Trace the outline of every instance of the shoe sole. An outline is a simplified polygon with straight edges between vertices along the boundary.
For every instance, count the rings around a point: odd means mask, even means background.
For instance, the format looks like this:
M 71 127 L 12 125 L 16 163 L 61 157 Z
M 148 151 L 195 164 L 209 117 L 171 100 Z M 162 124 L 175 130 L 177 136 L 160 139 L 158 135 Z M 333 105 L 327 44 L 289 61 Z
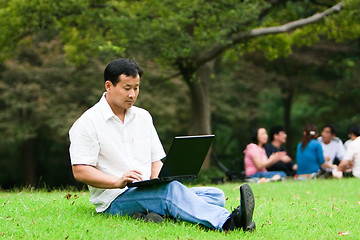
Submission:
M 245 231 L 252 230 L 255 228 L 255 224 L 252 220 L 253 213 L 255 205 L 254 196 L 252 190 L 248 184 L 244 184 L 240 187 L 241 205 L 241 215 L 243 224 L 243 228 Z
M 133 219 L 142 220 L 144 220 L 146 222 L 150 222 L 159 223 L 163 222 L 163 217 L 158 214 L 154 213 L 155 212 L 150 212 L 146 214 L 141 213 L 139 212 L 135 212 L 132 216 Z
M 162 218 L 159 214 L 152 212 L 150 212 L 144 216 L 145 221 L 147 222 L 151 222 L 158 223 L 163 222 L 163 216 Z

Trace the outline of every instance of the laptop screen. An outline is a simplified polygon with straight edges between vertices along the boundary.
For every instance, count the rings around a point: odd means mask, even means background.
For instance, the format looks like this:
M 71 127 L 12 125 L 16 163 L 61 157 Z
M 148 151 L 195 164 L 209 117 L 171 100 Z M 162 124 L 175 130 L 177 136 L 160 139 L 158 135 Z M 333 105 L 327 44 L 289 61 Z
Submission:
M 188 175 L 196 175 L 198 174 L 210 148 L 215 136 L 213 135 L 200 135 L 198 136 L 187 136 L 175 137 L 167 156 L 164 161 L 164 164 L 160 172 L 159 177 L 175 176 Z

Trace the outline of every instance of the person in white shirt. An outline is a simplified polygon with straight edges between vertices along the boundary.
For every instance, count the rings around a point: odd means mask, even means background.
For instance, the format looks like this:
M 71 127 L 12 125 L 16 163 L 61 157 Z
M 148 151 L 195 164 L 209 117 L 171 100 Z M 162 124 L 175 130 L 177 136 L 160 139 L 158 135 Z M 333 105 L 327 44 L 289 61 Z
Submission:
M 344 143 L 344 146 L 346 151 L 348 147 L 353 140 L 351 137 L 351 132 L 350 132 L 352 127 L 355 126 L 357 126 L 357 124 L 353 124 L 349 127 L 349 131 L 348 140 L 347 139 Z
M 345 154 L 345 149 L 343 144 L 341 140 L 337 137 L 336 136 L 336 130 L 334 125 L 330 124 L 324 126 L 321 133 L 321 137 L 318 138 L 318 140 L 321 144 L 322 147 L 325 160 L 329 165 L 333 165 L 334 164 L 334 160 L 337 159 L 340 161 L 342 160 Z M 331 173 L 332 169 L 323 169 L 326 171 Z
M 358 125 L 353 125 L 350 129 L 350 137 L 352 141 L 349 145 L 346 151 L 345 155 L 343 159 L 339 165 L 338 168 L 333 170 L 333 176 L 338 178 L 342 178 L 343 174 L 343 172 L 351 172 L 352 170 L 352 175 L 358 178 L 360 178 L 360 126 Z
M 252 190 L 248 184 L 243 184 L 240 188 L 240 205 L 230 213 L 225 207 L 225 196 L 221 189 L 210 187 L 201 187 L 189 188 L 176 181 L 146 187 L 128 188 L 126 184 L 136 181 L 157 178 L 163 164 L 161 160 L 166 156 L 152 121 L 152 117 L 146 110 L 133 106 L 138 96 L 140 87 L 140 81 L 143 71 L 136 61 L 121 58 L 114 60 L 107 65 L 104 72 L 105 92 L 98 103 L 88 110 L 74 123 L 69 132 L 70 142 L 70 155 L 73 173 L 76 180 L 88 185 L 91 195 L 90 201 L 96 206 L 96 211 L 107 214 L 122 215 L 132 215 L 152 213 L 158 219 L 162 216 L 169 216 L 205 226 L 212 229 L 225 230 L 233 230 L 238 227 L 246 231 L 255 229 L 255 224 L 252 220 L 255 202 Z

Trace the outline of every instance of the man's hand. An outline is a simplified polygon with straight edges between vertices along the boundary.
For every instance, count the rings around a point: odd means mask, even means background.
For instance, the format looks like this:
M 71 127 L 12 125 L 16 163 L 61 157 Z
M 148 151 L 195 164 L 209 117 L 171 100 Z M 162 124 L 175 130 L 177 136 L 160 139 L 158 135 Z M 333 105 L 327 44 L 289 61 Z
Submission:
M 282 160 L 283 157 L 286 156 L 286 152 L 284 151 L 279 151 L 281 152 L 276 152 L 272 154 L 273 156 L 276 160 L 276 162 Z
M 138 171 L 134 170 L 130 170 L 130 171 L 125 172 L 120 179 L 119 184 L 119 188 L 123 188 L 126 187 L 127 184 L 136 181 L 142 181 L 142 174 Z
M 288 154 L 284 151 L 279 152 L 282 153 L 280 157 L 280 160 L 284 162 L 285 163 L 287 163 L 291 161 L 291 158 L 287 155 Z

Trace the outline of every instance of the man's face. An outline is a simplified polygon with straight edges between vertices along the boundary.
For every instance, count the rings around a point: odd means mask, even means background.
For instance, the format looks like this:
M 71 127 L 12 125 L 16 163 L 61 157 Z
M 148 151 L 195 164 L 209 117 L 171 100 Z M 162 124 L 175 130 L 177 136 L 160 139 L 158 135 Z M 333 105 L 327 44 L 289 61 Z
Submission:
M 331 129 L 329 127 L 325 127 L 322 131 L 321 133 L 322 139 L 325 143 L 329 143 L 332 140 L 334 136 L 331 132 Z
M 105 87 L 107 91 L 106 97 L 113 111 L 119 112 L 124 111 L 132 107 L 136 101 L 139 93 L 140 78 L 138 74 L 137 77 L 127 76 L 123 74 L 119 76 L 119 81 L 115 87 L 110 81 L 105 81 Z
M 281 131 L 277 134 L 274 134 L 274 140 L 277 140 L 278 141 L 282 144 L 286 143 L 287 135 L 285 132 L 286 131 Z
M 354 133 L 350 133 L 349 136 L 351 140 L 355 140 L 357 137 Z

